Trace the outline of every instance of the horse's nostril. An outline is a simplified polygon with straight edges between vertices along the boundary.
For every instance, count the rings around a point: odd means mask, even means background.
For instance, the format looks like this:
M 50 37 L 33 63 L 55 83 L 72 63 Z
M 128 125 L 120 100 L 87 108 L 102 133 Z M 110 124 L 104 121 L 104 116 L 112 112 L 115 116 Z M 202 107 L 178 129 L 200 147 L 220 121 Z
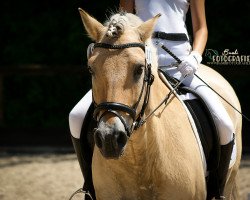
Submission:
M 94 139 L 96 144 L 98 148 L 102 148 L 102 139 L 103 141 L 102 137 L 101 132 L 97 129 L 94 134 Z
M 127 136 L 124 132 L 120 131 L 119 133 L 118 131 L 117 138 L 117 143 L 120 148 L 124 147 L 127 142 Z

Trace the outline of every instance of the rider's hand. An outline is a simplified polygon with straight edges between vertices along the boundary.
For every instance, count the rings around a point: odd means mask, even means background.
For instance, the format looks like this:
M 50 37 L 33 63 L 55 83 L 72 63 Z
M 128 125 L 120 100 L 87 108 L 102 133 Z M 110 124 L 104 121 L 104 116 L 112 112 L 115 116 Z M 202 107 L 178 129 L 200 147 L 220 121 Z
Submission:
M 196 51 L 192 51 L 189 56 L 186 57 L 178 67 L 178 69 L 184 77 L 185 76 L 189 76 L 194 74 L 197 70 L 202 60 L 202 56 L 197 52 Z

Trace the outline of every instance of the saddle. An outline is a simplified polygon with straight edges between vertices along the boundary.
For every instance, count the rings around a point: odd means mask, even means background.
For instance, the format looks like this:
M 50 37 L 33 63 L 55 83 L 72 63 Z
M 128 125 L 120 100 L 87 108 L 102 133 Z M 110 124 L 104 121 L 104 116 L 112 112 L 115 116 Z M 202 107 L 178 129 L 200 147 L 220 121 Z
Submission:
M 216 169 L 218 168 L 220 157 L 220 147 L 219 134 L 213 118 L 211 113 L 206 103 L 202 97 L 198 95 L 196 91 L 181 84 L 176 90 L 177 94 L 181 96 L 190 97 L 188 98 L 182 98 L 193 119 L 196 126 L 197 130 L 200 140 L 204 153 L 206 161 L 207 169 L 206 184 L 207 182 L 207 193 L 208 195 L 214 191 L 216 191 L 215 184 L 217 182 L 217 178 Z M 174 89 L 176 84 L 180 81 L 172 77 L 168 74 L 165 67 L 160 67 L 159 70 L 165 77 Z
M 191 94 L 196 98 L 192 99 L 188 99 L 184 100 L 184 102 L 191 114 L 193 118 L 199 135 L 204 152 L 206 160 L 207 166 L 207 171 L 213 171 L 217 169 L 219 163 L 220 155 L 220 146 L 218 132 L 214 121 L 211 113 L 205 101 L 197 94 L 195 90 L 193 90 L 189 87 L 181 86 L 178 90 L 179 94 L 182 95 L 186 95 L 189 93 Z

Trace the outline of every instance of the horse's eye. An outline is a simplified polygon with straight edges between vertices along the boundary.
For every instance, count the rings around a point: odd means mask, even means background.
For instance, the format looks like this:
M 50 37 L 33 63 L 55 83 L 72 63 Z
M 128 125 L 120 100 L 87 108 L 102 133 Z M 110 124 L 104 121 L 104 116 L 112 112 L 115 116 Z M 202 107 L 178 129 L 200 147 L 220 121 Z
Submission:
M 88 70 L 91 75 L 93 75 L 93 71 L 91 67 L 89 66 L 88 65 Z
M 144 66 L 142 65 L 137 65 L 135 68 L 134 72 L 134 76 L 135 80 L 138 80 L 141 76 L 141 75 L 143 72 Z

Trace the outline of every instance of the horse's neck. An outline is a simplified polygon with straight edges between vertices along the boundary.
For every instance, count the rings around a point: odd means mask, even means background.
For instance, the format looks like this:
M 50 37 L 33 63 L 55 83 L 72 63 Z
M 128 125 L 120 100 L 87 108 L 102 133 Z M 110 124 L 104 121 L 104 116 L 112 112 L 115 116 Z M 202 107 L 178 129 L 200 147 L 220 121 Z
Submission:
M 158 158 L 163 155 L 161 151 L 169 151 L 166 149 L 170 148 L 179 143 L 180 138 L 176 138 L 176 131 L 178 132 L 180 125 L 180 120 L 175 118 L 180 117 L 180 113 L 184 111 L 178 99 L 177 100 L 173 95 L 170 99 L 171 102 L 167 106 L 164 104 L 156 111 L 154 115 L 147 120 L 145 124 L 134 133 L 131 138 L 130 143 L 127 150 L 130 158 L 128 159 L 132 162 L 137 165 L 141 165 L 146 164 L 145 159 L 146 161 L 150 157 Z M 152 85 L 149 103 L 146 112 L 146 117 L 155 108 L 156 108 L 169 92 L 169 90 L 161 81 L 157 76 L 153 85 Z M 151 161 L 153 159 L 149 159 Z
M 192 134 L 192 130 L 189 123 L 186 113 L 182 105 L 176 97 L 172 95 L 167 105 L 163 104 L 155 113 L 154 115 L 147 120 L 146 124 L 137 131 L 132 138 L 130 147 L 131 152 L 129 153 L 133 154 L 134 158 L 138 163 L 149 158 L 159 158 L 166 155 L 166 151 L 169 155 L 173 154 L 173 148 L 185 146 L 185 138 Z M 157 76 L 153 85 L 152 85 L 149 103 L 146 115 L 150 113 L 153 109 L 157 107 L 170 91 L 161 81 Z

